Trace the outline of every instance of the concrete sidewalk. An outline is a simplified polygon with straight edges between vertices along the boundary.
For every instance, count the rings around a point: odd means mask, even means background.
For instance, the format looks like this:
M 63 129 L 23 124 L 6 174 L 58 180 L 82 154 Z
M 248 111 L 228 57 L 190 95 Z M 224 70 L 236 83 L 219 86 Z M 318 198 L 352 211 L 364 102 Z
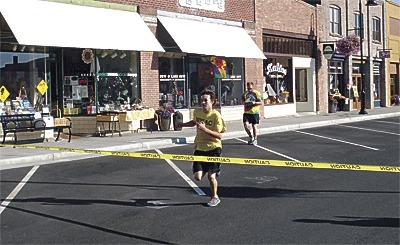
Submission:
M 107 137 L 74 137 L 69 144 L 66 139 L 58 142 L 52 142 L 34 143 L 29 145 L 52 147 L 72 148 L 98 150 L 125 151 L 143 151 L 158 148 L 172 147 L 181 144 L 185 144 L 192 143 L 195 135 L 195 128 L 185 128 L 181 131 L 159 131 L 134 133 L 128 132 L 123 132 L 122 138 L 115 134 L 113 138 L 109 133 Z M 357 111 L 332 113 L 327 115 L 305 114 L 300 114 L 296 116 L 290 116 L 266 119 L 262 119 L 259 128 L 259 134 L 265 134 L 323 126 L 332 125 L 383 118 L 400 116 L 400 107 L 393 107 L 370 109 L 367 115 L 359 115 Z M 32 149 L 28 149 L 4 147 L 0 147 L 0 170 L 29 166 L 47 164 L 56 162 L 76 160 L 101 156 L 99 155 Z M 224 139 L 228 139 L 238 137 L 247 137 L 241 121 L 231 121 L 227 123 L 227 131 L 224 135 Z M 13 144 L 13 140 L 5 143 Z

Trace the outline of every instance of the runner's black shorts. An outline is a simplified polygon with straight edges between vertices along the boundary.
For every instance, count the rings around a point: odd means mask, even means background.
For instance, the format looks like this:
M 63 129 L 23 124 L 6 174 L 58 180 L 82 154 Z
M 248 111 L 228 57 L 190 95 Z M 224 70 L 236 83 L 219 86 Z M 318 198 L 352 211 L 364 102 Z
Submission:
M 259 124 L 259 114 L 252 114 L 244 113 L 243 116 L 243 123 L 250 122 L 248 123 L 255 124 Z
M 200 171 L 203 171 L 203 173 L 211 172 L 212 173 L 216 173 L 221 170 L 220 169 L 220 163 L 210 162 L 206 162 L 194 161 L 192 171 L 193 169 L 193 173 Z M 219 147 L 209 151 L 203 151 L 195 150 L 194 155 L 197 156 L 205 156 L 220 157 L 222 152 L 222 148 Z

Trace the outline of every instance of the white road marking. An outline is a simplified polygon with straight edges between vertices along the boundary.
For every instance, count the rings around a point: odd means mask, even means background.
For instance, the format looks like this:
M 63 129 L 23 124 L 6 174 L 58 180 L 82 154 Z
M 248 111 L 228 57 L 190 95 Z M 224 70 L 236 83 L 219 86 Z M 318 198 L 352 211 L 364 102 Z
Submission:
M 257 147 L 264 150 L 272 153 L 283 157 L 291 160 L 297 162 L 301 162 L 298 160 L 288 156 L 272 150 L 266 148 L 258 145 L 254 145 L 252 146 Z M 237 138 L 235 138 L 236 140 L 247 143 L 247 141 Z M 250 145 L 249 147 L 251 147 Z
M 11 202 L 21 190 L 24 186 L 29 180 L 33 175 L 39 167 L 40 166 L 34 166 L 23 179 L 15 188 L 9 195 L 0 205 L 0 215 Z
M 354 143 L 346 141 L 336 139 L 319 135 L 304 132 L 295 130 L 296 131 L 292 131 L 295 132 L 312 136 L 321 138 L 326 139 L 343 143 L 357 146 L 369 149 L 378 151 L 379 149 L 367 146 Z
M 389 132 L 377 130 L 370 129 L 358 127 L 350 126 L 346 125 L 342 125 L 340 126 L 351 128 L 363 130 L 375 132 L 394 135 L 400 136 L 400 134 Z
M 400 123 L 396 122 L 391 122 L 378 120 L 374 120 L 374 122 L 380 122 L 390 124 L 394 124 L 399 125 Z
M 169 159 L 165 159 L 168 163 L 183 179 L 195 190 L 197 194 L 202 196 L 206 194 L 182 171 Z M 162 154 L 161 150 L 155 149 L 158 154 Z
M 263 176 L 261 177 L 256 177 L 252 178 L 250 177 L 246 177 L 246 179 L 253 179 L 257 181 L 258 181 L 257 184 L 261 184 L 262 183 L 271 181 L 276 180 L 277 180 L 277 177 L 271 176 Z

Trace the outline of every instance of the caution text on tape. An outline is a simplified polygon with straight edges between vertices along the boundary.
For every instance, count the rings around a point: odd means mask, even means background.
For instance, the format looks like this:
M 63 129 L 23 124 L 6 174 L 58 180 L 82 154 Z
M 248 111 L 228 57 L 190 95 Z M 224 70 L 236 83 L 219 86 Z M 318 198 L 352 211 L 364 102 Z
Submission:
M 363 165 L 357 164 L 326 163 L 316 162 L 302 162 L 279 160 L 271 160 L 247 158 L 225 157 L 216 157 L 200 156 L 176 154 L 164 154 L 140 152 L 110 151 L 101 150 L 81 149 L 73 148 L 51 147 L 27 145 L 16 145 L 6 144 L 0 146 L 4 147 L 47 150 L 52 151 L 58 151 L 78 153 L 95 154 L 114 156 L 139 158 L 156 159 L 166 159 L 178 161 L 193 161 L 216 162 L 224 164 L 238 164 L 247 165 L 268 166 L 279 167 L 302 168 L 328 169 L 335 170 L 369 171 L 381 172 L 400 173 L 400 166 Z

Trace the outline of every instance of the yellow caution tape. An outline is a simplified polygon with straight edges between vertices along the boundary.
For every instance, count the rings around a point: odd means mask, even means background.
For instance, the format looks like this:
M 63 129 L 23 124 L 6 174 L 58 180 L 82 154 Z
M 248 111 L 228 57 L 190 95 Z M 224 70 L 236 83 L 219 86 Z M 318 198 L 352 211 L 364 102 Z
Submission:
M 310 168 L 323 169 L 342 170 L 365 171 L 400 173 L 400 166 L 387 166 L 367 165 L 351 164 L 329 163 L 302 162 L 279 160 L 271 160 L 261 159 L 245 158 L 223 157 L 212 157 L 175 154 L 161 154 L 155 153 L 135 152 L 113 151 L 78 149 L 71 148 L 51 147 L 27 145 L 17 145 L 5 144 L 1 147 L 32 149 L 37 149 L 55 151 L 71 152 L 76 153 L 96 154 L 112 156 L 116 156 L 153 159 L 166 159 L 178 161 L 194 161 L 217 162 L 224 164 L 240 164 L 245 165 L 268 166 L 280 167 L 301 168 Z

